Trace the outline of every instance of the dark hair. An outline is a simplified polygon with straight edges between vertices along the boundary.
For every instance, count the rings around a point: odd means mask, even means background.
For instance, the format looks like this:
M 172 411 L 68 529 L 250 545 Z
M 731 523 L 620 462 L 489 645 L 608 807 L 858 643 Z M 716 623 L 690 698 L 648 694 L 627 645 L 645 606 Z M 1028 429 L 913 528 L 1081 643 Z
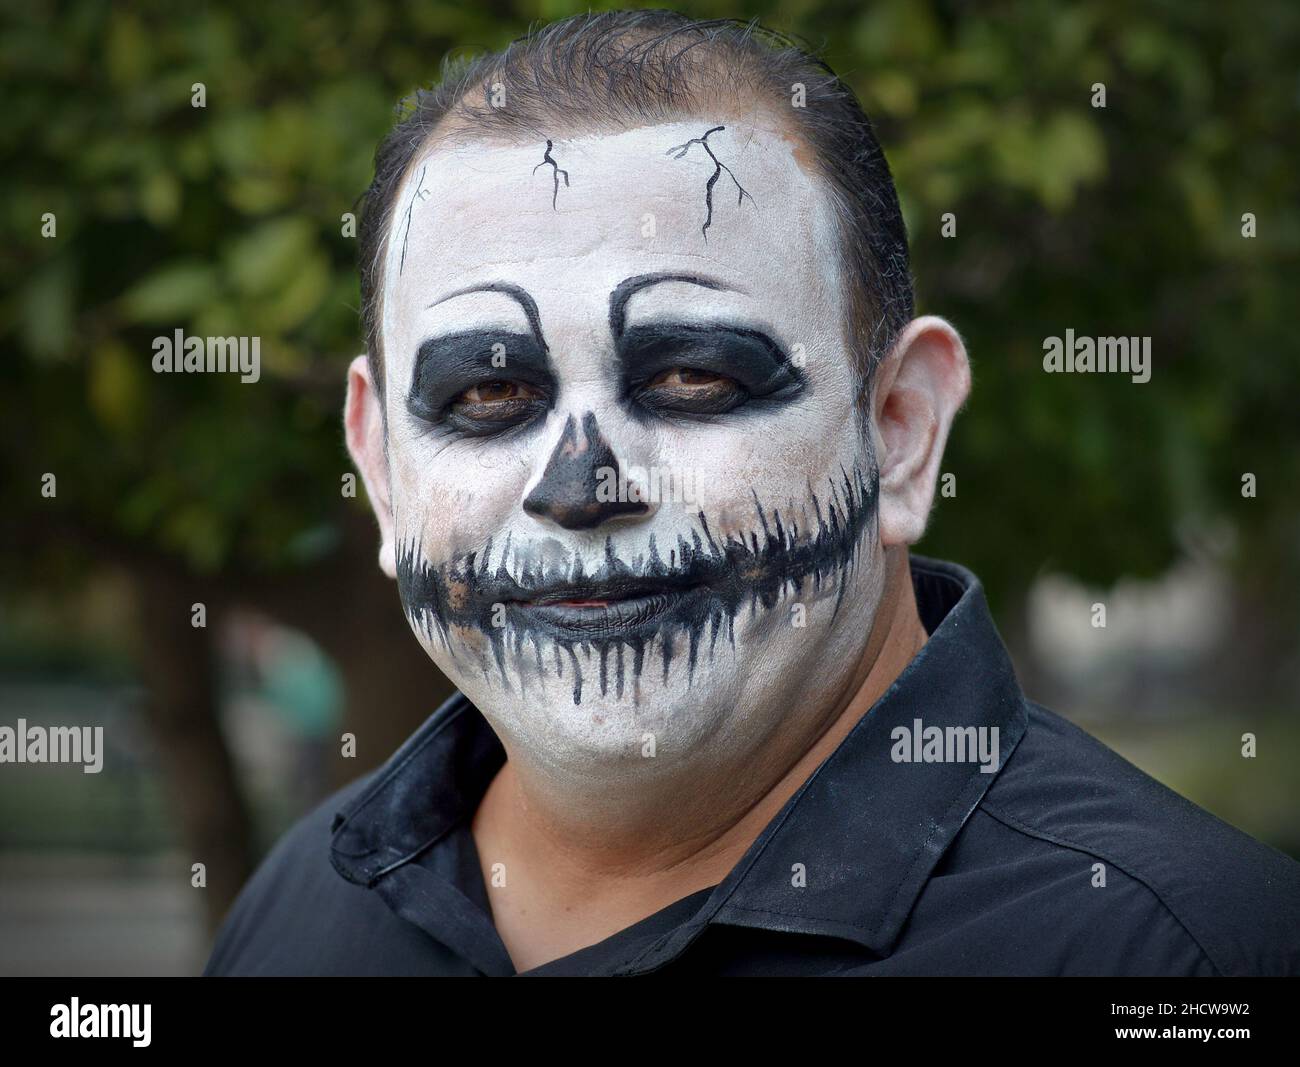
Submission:
M 665 9 L 580 14 L 546 25 L 495 53 L 444 61 L 439 84 L 402 101 L 400 120 L 376 151 L 374 179 L 362 199 L 359 239 L 362 314 L 372 378 L 383 397 L 383 360 L 380 335 L 383 270 L 397 192 L 415 155 L 448 116 L 457 136 L 543 137 L 542 131 L 619 129 L 682 117 L 707 117 L 727 102 L 756 101 L 789 121 L 792 130 L 809 148 L 836 210 L 842 273 L 849 287 L 849 334 L 864 399 L 875 366 L 914 312 L 906 233 L 890 171 L 869 120 L 853 93 L 824 62 L 790 37 L 748 22 L 730 19 L 698 20 Z M 803 85 L 804 107 L 791 106 L 796 85 Z M 504 91 L 505 107 L 492 107 L 493 88 Z

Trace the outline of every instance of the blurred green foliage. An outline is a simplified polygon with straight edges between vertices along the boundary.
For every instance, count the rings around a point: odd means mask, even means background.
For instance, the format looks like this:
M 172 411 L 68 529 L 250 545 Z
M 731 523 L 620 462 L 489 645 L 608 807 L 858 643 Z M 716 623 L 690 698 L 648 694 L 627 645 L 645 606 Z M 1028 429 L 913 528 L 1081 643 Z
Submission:
M 1225 525 L 1235 533 L 1235 564 L 1278 588 L 1277 618 L 1293 622 L 1300 571 L 1298 356 L 1292 325 L 1300 236 L 1296 181 L 1300 7 L 1289 0 L 1250 3 L 1008 0 L 986 6 L 933 0 L 697 4 L 691 14 L 752 16 L 810 39 L 855 88 L 876 121 L 906 207 L 921 309 L 950 316 L 968 341 L 976 385 L 943 467 L 957 475 L 957 498 L 940 500 L 923 550 L 962 560 L 983 576 L 998 603 L 1047 566 L 1096 582 L 1162 570 L 1185 542 Z M 588 7 L 564 1 L 477 4 L 356 0 L 189 5 L 75 1 L 7 7 L 0 51 L 4 88 L 0 364 L 8 518 L 52 533 L 6 563 L 10 578 L 45 583 L 80 573 L 56 533 L 72 528 L 201 570 L 291 568 L 330 550 L 344 507 L 340 410 L 345 362 L 361 350 L 354 242 L 341 231 L 400 97 L 433 79 L 445 52 L 502 45 L 529 25 Z M 151 339 L 179 327 L 195 335 L 260 335 L 263 382 L 152 373 Z M 1087 335 L 1152 335 L 1155 367 L 1145 386 L 1120 375 L 1044 375 L 1041 342 L 1070 328 Z M 58 474 L 58 498 L 40 497 L 41 473 Z M 1241 498 L 1242 473 L 1258 476 L 1258 498 Z M 940 236 L 942 213 L 956 213 L 957 236 Z M 1258 237 L 1241 237 L 1244 212 L 1257 216 Z M 1095 82 L 1106 84 L 1107 107 L 1090 106 Z M 57 216 L 57 237 L 41 237 L 45 212 Z M 191 107 L 192 86 L 202 82 L 207 107 Z

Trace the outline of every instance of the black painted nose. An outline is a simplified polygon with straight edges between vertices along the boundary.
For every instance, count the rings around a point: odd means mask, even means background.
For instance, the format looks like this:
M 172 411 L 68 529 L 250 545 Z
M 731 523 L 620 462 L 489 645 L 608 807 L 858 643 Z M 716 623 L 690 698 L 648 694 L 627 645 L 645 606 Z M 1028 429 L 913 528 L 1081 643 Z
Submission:
M 571 414 L 567 420 L 564 431 L 551 456 L 541 479 L 523 503 L 524 510 L 531 515 L 549 520 L 568 529 L 590 529 L 618 516 L 646 513 L 649 509 L 646 503 L 631 499 L 632 487 L 625 483 L 612 450 L 601 434 L 593 411 L 583 415 L 581 430 Z

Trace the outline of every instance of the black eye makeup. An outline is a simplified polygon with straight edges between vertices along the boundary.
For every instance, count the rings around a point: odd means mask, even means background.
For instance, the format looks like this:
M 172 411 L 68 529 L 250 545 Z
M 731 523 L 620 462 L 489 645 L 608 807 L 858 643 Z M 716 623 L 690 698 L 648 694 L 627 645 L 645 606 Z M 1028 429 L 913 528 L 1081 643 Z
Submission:
M 474 330 L 431 338 L 419 346 L 406 403 L 410 415 L 430 425 L 470 436 L 486 436 L 526 426 L 545 415 L 557 390 L 546 353 L 535 337 L 510 331 Z
M 714 416 L 752 405 L 766 408 L 791 402 L 807 389 L 806 376 L 774 339 L 761 330 L 726 324 L 655 323 L 625 328 L 618 341 L 618 353 L 623 369 L 626 401 L 645 412 L 670 416 Z
M 743 292 L 721 281 L 696 274 L 663 272 L 628 277 L 610 293 L 609 325 L 617 361 L 620 394 L 632 417 L 706 420 L 730 414 L 756 414 L 792 403 L 809 389 L 808 377 L 773 336 L 757 327 L 725 323 L 656 322 L 628 327 L 626 309 L 634 295 L 652 286 L 670 283 L 697 286 L 706 290 Z M 408 412 L 432 431 L 487 438 L 524 430 L 543 421 L 560 391 L 542 331 L 539 310 L 532 296 L 514 283 L 497 281 L 478 284 L 439 297 L 428 308 L 471 293 L 499 293 L 517 302 L 529 321 L 530 333 L 496 328 L 469 330 L 424 340 L 417 350 L 407 402 Z

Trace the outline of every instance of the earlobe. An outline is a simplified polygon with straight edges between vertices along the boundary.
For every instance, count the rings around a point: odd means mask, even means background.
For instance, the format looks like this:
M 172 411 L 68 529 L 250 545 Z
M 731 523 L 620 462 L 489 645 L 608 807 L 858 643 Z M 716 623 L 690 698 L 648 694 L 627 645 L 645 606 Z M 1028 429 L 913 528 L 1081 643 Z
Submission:
M 883 545 L 912 544 L 922 536 L 933 500 L 943 453 L 951 426 L 970 390 L 970 372 L 965 346 L 957 332 L 947 321 L 934 315 L 915 319 L 906 327 L 877 371 L 877 387 L 873 407 L 880 440 L 880 536 Z
M 345 436 L 348 450 L 362 478 L 370 503 L 378 524 L 381 541 L 378 560 L 381 570 L 390 577 L 396 576 L 393 517 L 390 496 L 390 482 L 385 440 L 384 420 L 379 397 L 371 380 L 366 355 L 359 355 L 350 363 L 344 415 Z

